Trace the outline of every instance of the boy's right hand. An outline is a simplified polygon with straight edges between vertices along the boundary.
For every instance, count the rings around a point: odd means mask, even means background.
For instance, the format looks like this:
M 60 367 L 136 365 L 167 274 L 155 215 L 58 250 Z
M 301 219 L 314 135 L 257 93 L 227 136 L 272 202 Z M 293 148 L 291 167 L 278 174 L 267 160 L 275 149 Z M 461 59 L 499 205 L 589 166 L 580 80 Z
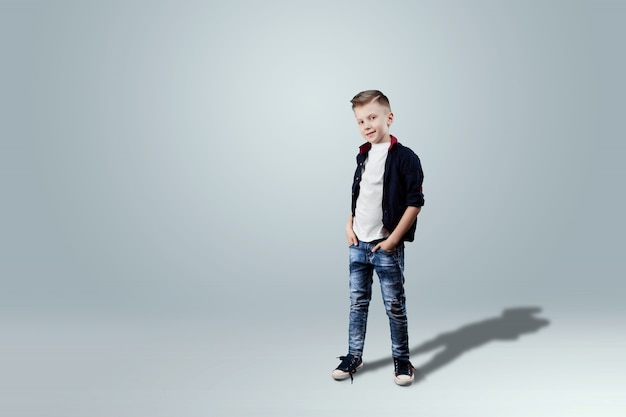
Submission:
M 351 215 L 346 226 L 346 234 L 349 246 L 358 246 L 358 239 L 355 233 L 354 233 L 352 225 L 353 225 L 352 217 Z

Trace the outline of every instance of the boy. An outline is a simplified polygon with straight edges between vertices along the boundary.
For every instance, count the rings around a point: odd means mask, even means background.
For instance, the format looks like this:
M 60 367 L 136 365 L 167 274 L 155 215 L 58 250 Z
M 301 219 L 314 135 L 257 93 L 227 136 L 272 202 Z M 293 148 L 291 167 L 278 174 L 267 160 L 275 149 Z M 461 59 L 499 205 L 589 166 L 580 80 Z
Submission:
M 351 101 L 360 132 L 366 142 L 360 146 L 352 189 L 352 211 L 345 228 L 350 251 L 350 283 L 349 348 L 347 356 L 340 357 L 341 363 L 332 373 L 333 379 L 342 380 L 352 376 L 363 364 L 362 357 L 374 270 L 379 278 L 384 304 L 389 319 L 395 372 L 395 382 L 399 385 L 410 385 L 414 379 L 414 368 L 409 360 L 408 331 L 404 289 L 404 241 L 414 241 L 417 215 L 424 203 L 422 191 L 423 174 L 419 158 L 413 151 L 402 145 L 388 132 L 394 117 L 387 97 L 381 91 L 369 90 L 358 93 Z

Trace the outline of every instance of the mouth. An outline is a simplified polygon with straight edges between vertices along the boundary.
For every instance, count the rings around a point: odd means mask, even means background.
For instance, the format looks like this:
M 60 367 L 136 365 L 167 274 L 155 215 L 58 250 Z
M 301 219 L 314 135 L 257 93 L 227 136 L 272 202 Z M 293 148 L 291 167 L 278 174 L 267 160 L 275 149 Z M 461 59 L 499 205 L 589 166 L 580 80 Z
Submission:
M 373 131 L 365 134 L 367 135 L 365 136 L 370 137 L 372 136 L 377 132 Z

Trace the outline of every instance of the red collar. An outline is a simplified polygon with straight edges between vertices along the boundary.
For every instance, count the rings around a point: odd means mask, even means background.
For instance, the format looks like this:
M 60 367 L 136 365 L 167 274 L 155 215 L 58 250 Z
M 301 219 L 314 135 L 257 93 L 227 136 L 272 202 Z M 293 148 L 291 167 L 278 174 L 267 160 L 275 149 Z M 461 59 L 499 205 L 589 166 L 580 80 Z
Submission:
M 368 152 L 371 148 L 371 146 L 372 146 L 370 142 L 365 143 L 359 147 L 359 154 L 364 154 Z M 392 135 L 390 135 L 390 144 L 388 150 L 389 150 L 398 142 L 397 138 Z

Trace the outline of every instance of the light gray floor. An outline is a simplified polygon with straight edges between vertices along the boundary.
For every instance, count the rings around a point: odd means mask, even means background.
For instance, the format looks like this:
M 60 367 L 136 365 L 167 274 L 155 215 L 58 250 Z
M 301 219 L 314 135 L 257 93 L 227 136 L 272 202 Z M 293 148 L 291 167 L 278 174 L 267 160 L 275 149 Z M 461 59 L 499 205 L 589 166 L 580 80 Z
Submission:
M 518 316 L 503 317 L 498 310 L 486 316 L 456 315 L 436 319 L 416 318 L 413 327 L 412 359 L 417 368 L 430 372 L 413 386 L 402 388 L 393 383 L 385 318 L 371 317 L 364 368 L 355 375 L 354 383 L 332 381 L 329 373 L 338 361 L 333 357 L 343 353 L 343 330 L 326 322 L 274 323 L 252 320 L 235 331 L 231 326 L 214 323 L 166 322 L 42 324 L 24 323 L 3 327 L 0 415 L 19 417 L 150 416 L 382 416 L 386 415 L 471 416 L 531 416 L 536 417 L 623 416 L 626 411 L 626 365 L 623 354 L 626 343 L 622 322 L 569 320 L 549 311 L 522 317 L 518 309 Z

